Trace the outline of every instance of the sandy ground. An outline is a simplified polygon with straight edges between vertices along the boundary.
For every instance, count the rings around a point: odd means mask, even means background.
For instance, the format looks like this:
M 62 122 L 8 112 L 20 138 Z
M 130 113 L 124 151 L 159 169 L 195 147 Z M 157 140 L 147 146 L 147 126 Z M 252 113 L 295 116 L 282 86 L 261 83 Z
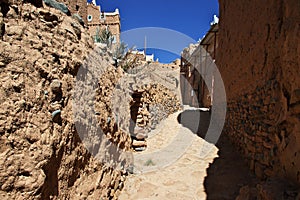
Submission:
M 148 147 L 146 151 L 134 154 L 135 165 L 134 169 L 134 173 L 127 178 L 124 188 L 119 197 L 120 200 L 132 200 L 149 199 L 153 200 L 158 199 L 160 200 L 165 199 L 179 200 L 186 199 L 206 199 L 206 194 L 204 190 L 204 180 L 207 174 L 206 170 L 217 156 L 218 149 L 213 145 L 207 143 L 206 141 L 194 134 L 188 129 L 181 126 L 177 120 L 179 112 L 171 115 L 164 121 L 159 126 L 156 130 L 151 133 L 147 141 Z

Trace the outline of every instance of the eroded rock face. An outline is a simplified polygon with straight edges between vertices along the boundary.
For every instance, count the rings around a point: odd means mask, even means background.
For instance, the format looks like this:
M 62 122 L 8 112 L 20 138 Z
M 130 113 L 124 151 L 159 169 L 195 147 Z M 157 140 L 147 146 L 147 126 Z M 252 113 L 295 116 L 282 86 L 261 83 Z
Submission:
M 2 13 L 5 30 L 0 41 L 0 156 L 0 199 L 81 199 L 88 198 L 117 199 L 118 193 L 123 186 L 124 178 L 124 171 L 114 169 L 101 163 L 91 155 L 83 144 L 74 123 L 74 116 L 72 103 L 74 83 L 78 71 L 88 56 L 92 54 L 90 64 L 101 66 L 109 75 L 100 82 L 101 87 L 108 88 L 104 91 L 109 95 L 111 86 L 116 82 L 121 75 L 116 69 L 109 64 L 109 58 L 100 50 L 95 50 L 91 38 L 79 22 L 52 8 L 36 8 L 33 4 L 11 5 L 9 0 L 4 2 L 9 5 L 6 13 Z M 114 121 L 102 128 L 106 130 L 105 134 L 111 133 L 112 140 L 127 150 L 131 144 L 130 138 L 123 133 L 114 129 Z M 104 105 L 99 116 L 99 123 L 110 114 L 111 104 L 101 97 L 97 99 L 99 104 Z
M 225 84 L 228 100 L 228 114 L 224 131 L 229 134 L 234 142 L 244 154 L 258 177 L 263 178 L 280 175 L 300 183 L 300 97 L 299 93 L 300 89 L 300 24 L 300 4 L 299 0 L 280 1 L 268 0 L 263 2 L 256 0 L 247 2 L 235 0 L 228 1 L 220 0 L 220 35 L 219 49 L 217 57 L 217 63 Z

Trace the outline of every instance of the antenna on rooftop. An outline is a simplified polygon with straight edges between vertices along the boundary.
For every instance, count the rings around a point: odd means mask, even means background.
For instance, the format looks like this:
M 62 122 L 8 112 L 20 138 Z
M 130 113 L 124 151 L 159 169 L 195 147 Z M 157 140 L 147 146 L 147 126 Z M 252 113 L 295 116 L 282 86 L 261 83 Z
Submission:
M 145 36 L 144 48 L 144 52 L 146 56 L 147 43 L 147 36 Z

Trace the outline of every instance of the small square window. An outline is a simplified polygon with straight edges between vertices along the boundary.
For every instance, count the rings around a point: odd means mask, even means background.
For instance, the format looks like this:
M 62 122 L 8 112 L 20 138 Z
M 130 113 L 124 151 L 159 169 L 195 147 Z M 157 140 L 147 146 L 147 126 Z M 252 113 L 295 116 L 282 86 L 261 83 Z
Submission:
M 100 17 L 101 20 L 105 20 L 106 16 L 105 18 L 105 13 L 103 12 L 101 12 Z

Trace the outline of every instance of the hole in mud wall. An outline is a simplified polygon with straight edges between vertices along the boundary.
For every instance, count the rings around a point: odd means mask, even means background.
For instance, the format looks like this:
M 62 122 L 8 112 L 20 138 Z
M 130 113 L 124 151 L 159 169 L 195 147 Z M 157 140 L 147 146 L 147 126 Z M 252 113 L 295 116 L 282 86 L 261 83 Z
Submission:
M 132 136 L 134 134 L 134 130 L 136 125 L 138 114 L 140 107 L 142 107 L 142 103 L 141 100 L 143 93 L 143 92 L 134 91 L 132 95 L 133 101 L 131 102 L 130 111 L 131 118 L 130 123 L 129 131 Z
M 1 9 L 0 10 L 3 15 L 3 17 L 6 17 L 7 14 L 10 8 L 9 9 L 9 4 L 1 2 L 0 5 Z
M 131 138 L 135 140 L 145 140 L 146 137 L 147 139 L 147 134 L 150 130 L 151 120 L 151 116 L 149 110 L 149 103 L 147 97 L 147 91 L 143 90 L 137 90 L 139 91 L 135 91 L 132 95 L 132 100 L 130 108 L 131 116 L 129 131 L 130 131 Z

